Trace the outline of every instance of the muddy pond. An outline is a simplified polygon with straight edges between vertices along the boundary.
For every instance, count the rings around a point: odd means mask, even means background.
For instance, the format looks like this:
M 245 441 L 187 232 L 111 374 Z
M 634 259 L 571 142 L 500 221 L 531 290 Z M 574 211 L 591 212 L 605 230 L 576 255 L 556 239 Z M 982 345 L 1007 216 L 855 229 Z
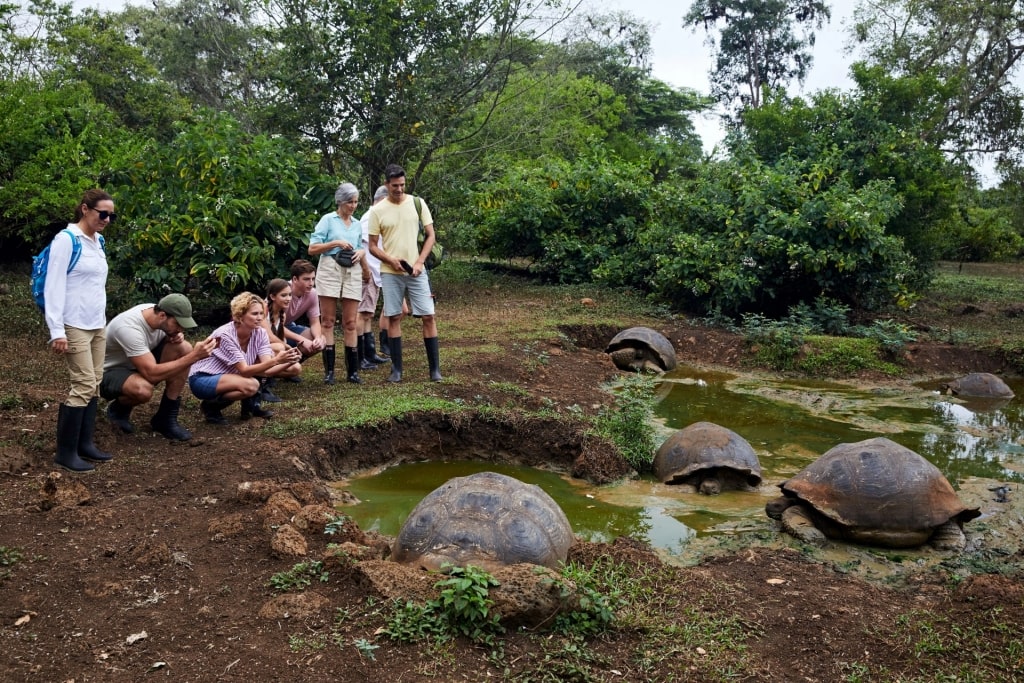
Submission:
M 1024 496 L 1019 483 L 1024 477 L 1024 380 L 1007 381 L 1018 397 L 1008 400 L 965 399 L 942 394 L 939 382 L 912 386 L 867 388 L 840 383 L 776 380 L 682 367 L 660 378 L 657 391 L 656 421 L 660 441 L 674 431 L 698 421 L 710 421 L 732 429 L 749 441 L 758 455 L 765 479 L 759 490 L 704 496 L 659 483 L 650 475 L 606 486 L 592 486 L 557 472 L 474 461 L 418 462 L 357 475 L 342 484 L 361 502 L 343 509 L 363 527 L 394 536 L 413 507 L 428 493 L 451 478 L 490 469 L 540 486 L 561 505 L 579 538 L 607 542 L 622 534 L 644 539 L 669 556 L 681 556 L 694 541 L 719 537 L 773 533 L 773 522 L 764 515 L 764 502 L 778 495 L 778 485 L 834 446 L 883 435 L 923 455 L 944 473 L 968 505 L 983 507 L 983 515 L 1002 511 L 990 489 L 1008 483 L 1012 497 Z

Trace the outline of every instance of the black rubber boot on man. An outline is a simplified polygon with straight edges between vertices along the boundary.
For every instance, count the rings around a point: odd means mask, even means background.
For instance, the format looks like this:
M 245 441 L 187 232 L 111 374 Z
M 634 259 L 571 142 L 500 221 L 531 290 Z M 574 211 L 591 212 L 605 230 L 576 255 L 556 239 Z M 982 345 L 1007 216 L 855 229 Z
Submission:
M 54 463 L 67 470 L 77 473 L 88 472 L 94 469 L 93 465 L 81 459 L 78 454 L 78 444 L 85 407 L 70 407 L 62 403 L 59 407 L 57 426 L 57 448 Z
M 379 345 L 379 353 L 383 356 L 389 358 L 392 356 L 389 341 L 389 333 L 385 330 L 380 330 L 379 335 L 380 344 Z
M 132 433 L 136 430 L 130 420 L 130 415 L 134 406 L 123 404 L 117 399 L 109 402 L 106 413 L 109 422 L 120 430 L 125 433 Z
M 387 382 L 398 383 L 402 381 L 402 336 L 389 338 L 390 352 L 392 368 L 391 375 L 387 378 Z
M 181 399 L 170 399 L 164 394 L 161 398 L 159 408 L 151 419 L 150 423 L 152 430 L 171 440 L 182 441 L 187 441 L 192 438 L 192 434 L 178 423 L 178 416 L 180 411 Z
M 441 382 L 443 378 L 440 372 L 439 353 L 439 344 L 437 336 L 436 337 L 424 338 L 424 342 L 430 375 L 430 380 L 434 382 Z
M 77 447 L 78 455 L 84 460 L 94 462 L 106 462 L 112 459 L 112 454 L 100 450 L 94 443 L 95 425 L 98 407 L 98 397 L 94 396 L 84 409 Z

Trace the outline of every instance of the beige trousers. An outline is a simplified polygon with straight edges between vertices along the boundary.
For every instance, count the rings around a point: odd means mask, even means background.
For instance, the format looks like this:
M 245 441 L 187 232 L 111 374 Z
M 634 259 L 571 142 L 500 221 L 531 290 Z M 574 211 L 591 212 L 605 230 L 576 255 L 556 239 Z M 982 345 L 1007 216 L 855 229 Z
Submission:
M 94 396 L 98 396 L 99 385 L 102 378 L 105 352 L 105 328 L 94 330 L 86 330 L 65 326 L 65 335 L 68 342 L 68 349 L 64 355 L 70 375 L 71 388 L 66 404 L 71 407 L 85 407 Z

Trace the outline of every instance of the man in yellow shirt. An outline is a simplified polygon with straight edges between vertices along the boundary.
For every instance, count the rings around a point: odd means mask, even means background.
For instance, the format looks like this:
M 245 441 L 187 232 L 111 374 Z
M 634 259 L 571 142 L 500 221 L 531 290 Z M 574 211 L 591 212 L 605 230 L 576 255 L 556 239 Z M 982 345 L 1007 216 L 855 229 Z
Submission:
M 388 334 L 391 353 L 392 371 L 387 381 L 398 383 L 402 378 L 402 336 L 403 300 L 408 297 L 413 315 L 422 318 L 423 334 L 431 381 L 441 381 L 438 340 L 434 306 L 428 275 L 424 263 L 434 244 L 435 235 L 432 217 L 426 203 L 420 200 L 420 211 L 418 216 L 414 197 L 405 193 L 405 170 L 395 164 L 389 164 L 385 170 L 385 184 L 388 192 L 387 199 L 375 205 L 369 213 L 369 237 L 371 253 L 380 260 L 382 287 L 384 298 L 383 312 L 390 320 Z M 423 246 L 418 246 L 417 239 L 421 223 L 424 236 Z

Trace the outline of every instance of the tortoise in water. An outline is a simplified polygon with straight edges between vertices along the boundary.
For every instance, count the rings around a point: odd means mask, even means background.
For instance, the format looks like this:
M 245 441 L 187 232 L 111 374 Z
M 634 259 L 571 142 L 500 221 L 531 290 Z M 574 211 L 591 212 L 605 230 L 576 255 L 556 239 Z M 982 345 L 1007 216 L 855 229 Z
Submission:
M 962 550 L 966 544 L 962 524 L 980 515 L 979 509 L 965 508 L 950 484 L 938 469 L 917 453 L 886 438 L 879 437 L 851 444 L 841 444 L 831 449 L 792 478 L 779 485 L 784 495 L 765 504 L 768 517 L 781 520 L 783 529 L 803 541 L 819 545 L 827 538 L 847 540 L 865 544 L 892 547 L 913 547 L 928 543 L 939 550 Z
M 453 478 L 427 495 L 410 513 L 393 544 L 391 558 L 397 562 L 436 570 L 446 563 L 461 566 L 472 564 L 490 571 L 498 567 L 520 563 L 530 563 L 555 569 L 565 561 L 574 537 L 569 521 L 557 503 L 538 486 L 527 484 L 509 476 L 492 472 L 481 472 L 470 476 Z
M 1016 395 L 1005 383 L 1002 379 L 992 373 L 972 373 L 943 385 L 944 389 L 955 395 L 984 398 L 1012 398 Z
M 615 365 L 621 370 L 637 372 L 645 371 L 656 372 L 666 372 L 675 368 L 677 364 L 675 351 L 670 341 L 661 333 L 646 327 L 633 327 L 622 331 L 615 335 L 606 347 L 606 351 L 611 357 Z
M 717 494 L 726 489 L 748 490 L 759 485 L 762 479 L 759 460 L 751 445 L 742 437 L 731 430 L 710 422 L 697 422 L 675 432 L 660 447 L 654 459 L 654 469 L 658 478 L 665 484 L 688 484 L 693 486 L 701 493 L 709 495 Z

